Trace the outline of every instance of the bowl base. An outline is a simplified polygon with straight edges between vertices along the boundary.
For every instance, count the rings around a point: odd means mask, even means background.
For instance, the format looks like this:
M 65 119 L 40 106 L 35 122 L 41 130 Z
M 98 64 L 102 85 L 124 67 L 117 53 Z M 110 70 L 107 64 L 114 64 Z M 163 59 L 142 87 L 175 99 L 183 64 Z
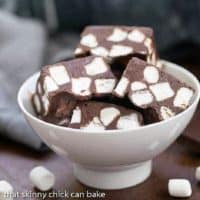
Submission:
M 116 167 L 104 167 L 100 168 L 94 167 L 90 167 L 78 164 L 74 164 L 73 167 L 74 174 L 77 179 L 82 183 L 86 185 L 94 188 L 111 190 L 116 189 L 121 189 L 133 186 L 135 186 L 144 181 L 150 176 L 152 169 L 152 160 L 140 163 L 139 163 L 132 165 Z

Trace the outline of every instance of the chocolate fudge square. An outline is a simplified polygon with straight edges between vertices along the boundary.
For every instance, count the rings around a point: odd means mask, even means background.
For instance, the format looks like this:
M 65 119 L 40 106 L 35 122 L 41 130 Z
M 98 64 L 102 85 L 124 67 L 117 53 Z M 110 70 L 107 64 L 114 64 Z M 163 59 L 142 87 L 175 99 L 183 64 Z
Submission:
M 90 99 L 94 97 L 98 98 L 112 94 L 114 88 L 116 84 L 116 79 L 111 70 L 109 65 L 106 63 L 102 57 L 91 56 L 87 57 L 76 59 L 70 61 L 58 63 L 53 65 L 45 66 L 41 71 L 40 76 L 37 82 L 36 92 L 33 96 L 33 103 L 37 114 L 48 121 L 55 121 L 55 117 L 58 121 L 64 117 L 70 117 L 72 110 L 76 104 L 76 101 L 81 101 Z
M 156 122 L 164 120 L 177 114 L 186 109 L 190 104 L 194 91 L 188 86 L 184 83 L 181 82 L 171 75 L 165 72 L 157 67 L 137 58 L 132 58 L 128 64 L 124 72 L 113 93 L 116 96 L 120 98 L 124 98 L 127 94 L 129 99 L 133 104 L 135 106 L 141 109 L 144 113 L 144 117 L 148 123 Z
M 82 31 L 80 42 L 77 47 L 74 53 L 76 57 L 92 55 L 97 55 L 106 58 L 110 62 L 116 65 L 125 67 L 130 59 L 134 56 L 142 59 L 146 61 L 151 64 L 155 65 L 158 57 L 154 38 L 154 33 L 152 29 L 148 27 L 126 26 L 88 26 Z

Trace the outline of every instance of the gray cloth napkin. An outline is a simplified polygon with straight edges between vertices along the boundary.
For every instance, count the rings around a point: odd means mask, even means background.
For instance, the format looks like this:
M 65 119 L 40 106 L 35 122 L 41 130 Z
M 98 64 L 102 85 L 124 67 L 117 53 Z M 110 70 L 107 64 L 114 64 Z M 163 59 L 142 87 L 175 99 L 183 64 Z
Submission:
M 45 146 L 40 139 L 33 130 L 29 127 L 17 105 L 17 93 L 19 88 L 23 81 L 39 69 L 42 64 L 44 52 L 46 44 L 46 33 L 44 27 L 38 22 L 31 20 L 19 18 L 11 14 L 1 11 L 0 12 L 0 135 L 5 136 L 29 146 L 37 150 L 43 150 Z

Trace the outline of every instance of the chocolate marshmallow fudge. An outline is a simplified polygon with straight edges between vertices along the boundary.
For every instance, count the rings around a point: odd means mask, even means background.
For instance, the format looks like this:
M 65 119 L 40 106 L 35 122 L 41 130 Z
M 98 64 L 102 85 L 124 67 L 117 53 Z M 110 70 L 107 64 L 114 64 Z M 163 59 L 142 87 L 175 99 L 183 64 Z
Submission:
M 143 125 L 143 119 L 142 115 L 134 110 L 125 108 L 121 106 L 118 106 L 113 104 L 100 102 L 90 101 L 86 101 L 88 102 L 81 102 L 77 104 L 75 109 L 73 111 L 72 117 L 70 122 L 69 127 L 78 129 L 96 131 L 108 130 L 119 129 L 130 129 L 138 127 L 142 125 Z
M 157 55 L 156 47 L 154 39 L 154 34 L 152 29 L 148 27 L 124 26 L 89 26 L 84 29 L 81 35 L 81 39 L 79 44 L 74 53 L 76 57 L 91 55 L 96 55 L 101 56 L 112 62 L 116 61 L 121 64 L 125 66 L 127 64 L 131 57 L 135 56 L 145 60 L 146 62 L 156 65 Z
M 144 117 L 144 123 L 151 123 L 165 120 L 179 113 L 184 110 L 189 106 L 194 94 L 194 90 L 171 75 L 163 71 L 163 69 L 158 59 L 153 30 L 148 27 L 126 26 L 87 26 L 82 33 L 80 41 L 75 51 L 76 59 L 51 65 L 45 66 L 41 71 L 36 87 L 36 91 L 32 98 L 33 105 L 37 115 L 42 119 L 51 123 L 68 127 L 89 130 L 100 130 L 127 129 L 142 126 Z
M 144 114 L 145 119 L 149 122 L 155 122 L 167 119 L 186 109 L 188 107 L 193 96 L 194 91 L 188 86 L 184 83 L 181 82 L 171 75 L 166 73 L 157 67 L 137 58 L 132 58 L 128 64 L 124 72 L 113 93 L 117 96 L 121 98 L 127 95 L 132 103 L 137 107 L 142 109 Z
M 38 115 L 42 116 L 48 121 L 51 119 L 56 120 L 53 118 L 60 119 L 70 116 L 72 110 L 76 104 L 76 101 L 79 101 L 91 99 L 93 97 L 100 97 L 105 96 L 111 94 L 114 88 L 116 83 L 116 79 L 111 70 L 109 65 L 106 63 L 102 57 L 91 56 L 87 57 L 81 58 L 65 62 L 58 63 L 53 65 L 45 66 L 41 71 L 40 76 L 37 83 L 36 90 L 36 94 L 33 95 L 33 101 L 35 109 Z

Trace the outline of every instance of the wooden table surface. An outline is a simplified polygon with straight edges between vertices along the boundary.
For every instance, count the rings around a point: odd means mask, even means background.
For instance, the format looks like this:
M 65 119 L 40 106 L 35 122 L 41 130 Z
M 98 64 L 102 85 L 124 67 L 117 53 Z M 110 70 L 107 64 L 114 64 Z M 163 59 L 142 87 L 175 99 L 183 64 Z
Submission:
M 167 186 L 169 178 L 186 178 L 190 180 L 192 185 L 193 193 L 190 200 L 200 200 L 200 184 L 198 184 L 194 177 L 195 169 L 200 163 L 200 138 L 198 143 L 196 139 L 199 134 L 200 112 L 200 106 L 199 106 L 195 115 L 195 116 L 189 126 L 184 133 L 184 137 L 182 136 L 164 152 L 156 158 L 153 163 L 153 171 L 149 179 L 143 183 L 135 187 L 122 190 L 110 191 L 105 191 L 89 188 L 76 181 L 73 175 L 71 162 L 67 159 L 63 159 L 52 152 L 48 153 L 38 153 L 33 151 L 28 148 L 10 141 L 8 140 L 1 139 L 0 144 L 0 180 L 4 179 L 8 181 L 13 185 L 17 199 L 43 199 L 33 197 L 38 194 L 29 181 L 28 175 L 32 168 L 37 165 L 43 165 L 50 169 L 56 176 L 56 184 L 53 190 L 48 193 L 48 195 L 57 194 L 61 195 L 86 196 L 86 193 L 95 195 L 99 191 L 102 195 L 106 194 L 104 198 L 80 198 L 68 197 L 64 198 L 60 197 L 56 198 L 44 198 L 47 199 L 91 199 L 126 200 L 166 200 L 175 199 L 168 195 Z M 195 67 L 191 67 L 190 70 L 200 78 L 200 73 L 199 69 Z M 24 195 L 28 198 L 23 198 L 22 195 Z
M 153 171 L 151 177 L 146 181 L 138 186 L 122 190 L 112 191 L 102 191 L 90 188 L 87 187 L 76 181 L 72 173 L 72 166 L 70 161 L 62 158 L 51 152 L 49 153 L 37 153 L 25 147 L 6 140 L 0 140 L 0 179 L 8 180 L 14 187 L 16 194 L 20 196 L 18 199 L 23 199 L 22 197 L 27 192 L 31 191 L 34 193 L 28 193 L 33 197 L 23 198 L 26 199 L 34 199 L 35 191 L 28 179 L 29 172 L 35 165 L 44 165 L 54 172 L 56 176 L 56 184 L 53 191 L 57 191 L 57 194 L 65 194 L 61 192 L 68 192 L 69 195 L 86 195 L 87 191 L 95 195 L 97 191 L 104 195 L 105 193 L 105 198 L 99 198 L 98 199 L 121 200 L 163 200 L 174 199 L 169 196 L 167 190 L 167 183 L 170 178 L 186 178 L 190 180 L 192 184 L 193 193 L 190 199 L 193 200 L 200 200 L 200 184 L 198 184 L 194 177 L 195 169 L 200 163 L 200 154 L 195 153 L 190 151 L 190 147 L 195 145 L 191 142 L 189 142 L 183 137 L 181 137 L 163 153 L 156 158 L 153 163 Z M 199 108 L 189 127 L 186 129 L 185 133 L 194 132 L 198 133 L 199 129 L 200 115 Z M 73 197 L 65 198 L 45 198 L 48 199 L 76 199 Z M 87 198 L 88 199 L 96 199 L 98 198 Z M 52 195 L 52 191 L 48 194 Z

